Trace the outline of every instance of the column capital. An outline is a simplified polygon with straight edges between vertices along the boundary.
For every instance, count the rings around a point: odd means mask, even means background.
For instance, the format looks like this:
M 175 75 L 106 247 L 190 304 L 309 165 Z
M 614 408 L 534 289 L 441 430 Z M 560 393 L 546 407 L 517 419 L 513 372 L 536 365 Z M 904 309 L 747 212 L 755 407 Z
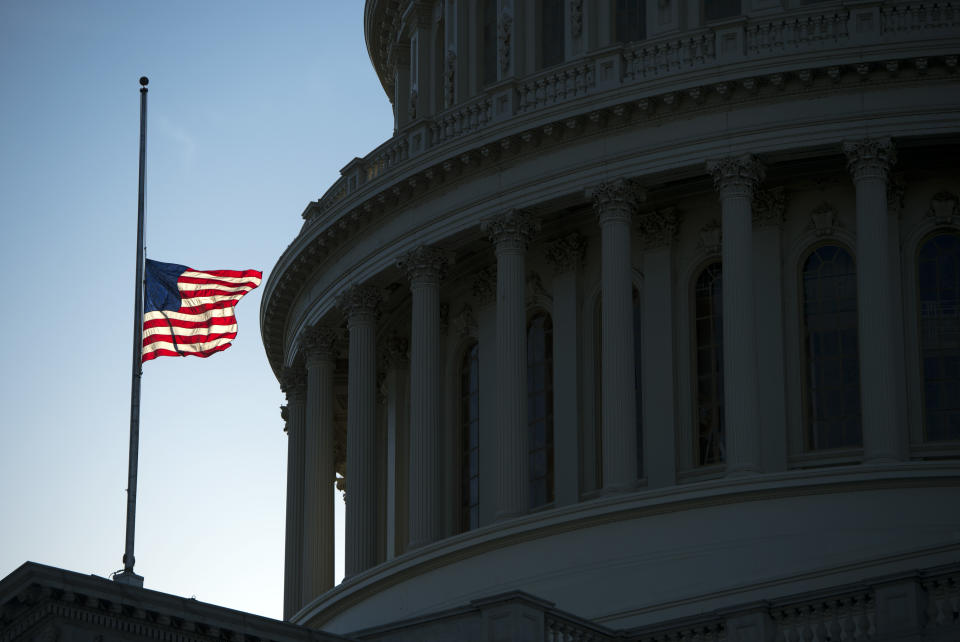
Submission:
M 496 247 L 496 252 L 507 251 L 524 251 L 532 238 L 540 230 L 541 224 L 540 219 L 528 211 L 519 209 L 511 209 L 501 213 L 481 220 L 481 230 L 487 234 Z
M 306 372 L 304 368 L 290 367 L 285 367 L 282 371 L 280 377 L 281 388 L 287 397 L 288 404 L 292 404 L 303 403 L 305 399 L 306 387 Z
M 423 245 L 400 256 L 396 262 L 397 267 L 406 274 L 412 286 L 423 284 L 438 284 L 445 275 L 447 267 L 453 263 L 450 253 L 431 246 Z
M 628 222 L 639 204 L 646 200 L 646 192 L 635 180 L 621 178 L 602 182 L 586 189 L 587 196 L 592 199 L 593 207 L 601 225 L 609 221 L 620 220 Z
M 348 327 L 355 323 L 367 321 L 371 322 L 375 320 L 377 309 L 382 299 L 382 294 L 379 288 L 369 285 L 357 284 L 348 288 L 339 294 L 336 299 L 336 306 L 346 314 L 348 321 Z
M 553 268 L 555 273 L 559 274 L 579 269 L 582 265 L 587 242 L 585 237 L 580 233 L 574 232 L 552 243 L 547 247 L 546 258 Z
M 752 198 L 757 186 L 765 179 L 765 169 L 762 163 L 752 154 L 743 154 L 743 155 L 707 161 L 705 170 L 713 177 L 714 185 L 721 198 L 741 196 L 743 197 Z
M 496 298 L 496 271 L 494 267 L 487 267 L 480 270 L 475 277 L 472 288 L 473 294 L 476 298 L 479 305 L 484 306 L 491 304 Z
M 284 423 L 284 427 L 283 429 L 286 434 L 288 432 L 289 412 L 288 405 L 284 404 L 279 407 L 281 418 Z
M 315 325 L 305 329 L 301 342 L 307 357 L 308 365 L 312 360 L 325 361 L 332 361 L 336 356 L 338 343 L 340 338 L 338 330 L 329 326 Z
M 647 212 L 638 217 L 637 226 L 641 239 L 641 244 L 644 249 L 670 246 L 676 240 L 680 223 L 682 218 L 678 209 L 673 206 Z
M 873 178 L 886 181 L 890 171 L 897 159 L 895 146 L 889 138 L 881 138 L 879 139 L 864 139 L 856 141 L 847 141 L 843 143 L 842 148 L 847 160 L 847 166 L 854 181 Z

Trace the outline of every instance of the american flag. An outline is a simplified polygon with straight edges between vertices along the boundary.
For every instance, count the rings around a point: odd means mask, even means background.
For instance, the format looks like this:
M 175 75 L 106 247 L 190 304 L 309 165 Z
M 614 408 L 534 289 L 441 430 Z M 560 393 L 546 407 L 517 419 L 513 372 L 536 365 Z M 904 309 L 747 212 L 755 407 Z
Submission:
M 147 259 L 145 269 L 142 362 L 161 356 L 192 356 L 205 357 L 229 347 L 232 339 L 237 336 L 237 323 L 233 308 L 241 298 L 260 284 L 263 273 L 255 270 L 236 271 L 226 270 L 198 271 L 182 265 L 160 262 Z

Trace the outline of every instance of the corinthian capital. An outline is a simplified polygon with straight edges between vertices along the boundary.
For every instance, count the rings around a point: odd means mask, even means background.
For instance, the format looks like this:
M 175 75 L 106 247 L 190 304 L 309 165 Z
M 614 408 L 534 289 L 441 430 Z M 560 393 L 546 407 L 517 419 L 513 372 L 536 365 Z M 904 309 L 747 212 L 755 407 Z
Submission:
M 535 233 L 540 230 L 540 222 L 539 218 L 524 210 L 512 209 L 497 215 L 484 219 L 481 223 L 481 230 L 487 234 L 496 247 L 497 252 L 507 250 L 524 251 Z
M 289 403 L 298 403 L 303 401 L 305 397 L 306 387 L 306 373 L 303 368 L 291 367 L 284 367 L 281 373 L 280 378 L 281 389 L 285 394 Z
M 896 150 L 890 138 L 868 139 L 844 142 L 842 147 L 847 159 L 848 168 L 854 181 L 873 178 L 886 181 L 890 170 L 896 161 Z
M 397 261 L 397 267 L 405 273 L 412 284 L 421 283 L 432 283 L 437 284 L 443 277 L 448 266 L 452 262 L 449 254 L 439 249 L 424 245 L 402 255 Z
M 336 347 L 339 337 L 339 332 L 334 328 L 319 325 L 309 327 L 305 330 L 302 341 L 302 344 L 307 355 L 307 359 L 317 359 L 327 361 L 333 360 L 336 355 Z
M 646 193 L 635 181 L 628 179 L 616 179 L 611 181 L 606 181 L 587 189 L 587 196 L 592 199 L 594 209 L 602 226 L 606 221 L 618 220 L 628 222 L 639 204 L 646 200 Z
M 381 290 L 373 286 L 357 284 L 350 287 L 341 293 L 336 300 L 336 305 L 346 314 L 348 321 L 348 326 L 358 322 L 371 322 L 375 320 L 377 309 L 382 298 Z
M 763 164 L 754 156 L 749 153 L 739 156 L 707 161 L 706 170 L 713 178 L 715 187 L 721 198 L 739 196 L 752 199 L 755 190 L 765 177 L 765 170 Z

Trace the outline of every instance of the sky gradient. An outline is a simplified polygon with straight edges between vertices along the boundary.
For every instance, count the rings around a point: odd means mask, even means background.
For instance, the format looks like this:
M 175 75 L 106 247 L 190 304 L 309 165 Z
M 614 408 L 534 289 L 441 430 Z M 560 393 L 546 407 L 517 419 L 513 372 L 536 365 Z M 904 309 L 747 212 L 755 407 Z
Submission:
M 352 157 L 364 155 L 392 135 L 391 108 L 370 64 L 362 35 L 362 1 L 94 1 L 8 0 L 0 4 L 0 267 L 7 284 L 0 317 L 0 336 L 6 337 L 0 392 L 0 578 L 28 560 L 106 577 L 123 566 L 136 234 L 140 75 L 149 76 L 146 219 L 147 257 L 203 269 L 261 269 L 266 280 L 278 257 L 299 231 L 303 207 L 326 191 Z M 237 305 L 239 335 L 231 348 L 208 359 L 162 358 L 144 364 L 135 570 L 145 577 L 145 587 L 276 618 L 281 618 L 287 440 L 278 408 L 285 401 L 263 351 L 258 320 L 262 285 Z

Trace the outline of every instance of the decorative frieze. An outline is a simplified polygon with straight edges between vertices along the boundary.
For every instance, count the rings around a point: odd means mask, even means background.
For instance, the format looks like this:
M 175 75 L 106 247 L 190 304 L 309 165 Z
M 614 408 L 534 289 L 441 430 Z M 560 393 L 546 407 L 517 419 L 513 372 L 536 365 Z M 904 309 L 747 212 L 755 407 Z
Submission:
M 479 305 L 484 306 L 493 303 L 496 297 L 496 270 L 494 266 L 490 266 L 482 269 L 478 272 L 473 282 L 472 292 Z
M 780 226 L 784 222 L 786 206 L 788 201 L 788 194 L 784 187 L 778 187 L 765 190 L 759 189 L 755 191 L 753 203 L 753 223 L 758 226 Z
M 765 176 L 765 170 L 761 162 L 750 153 L 738 156 L 708 161 L 706 165 L 706 170 L 713 178 L 715 187 L 721 198 L 736 197 L 752 198 L 757 187 L 763 180 Z
M 719 254 L 722 247 L 722 227 L 720 223 L 717 219 L 713 219 L 699 229 L 698 236 L 698 249 L 707 254 Z
M 940 191 L 934 195 L 931 199 L 929 207 L 926 213 L 927 217 L 932 218 L 937 225 L 947 225 L 957 223 L 960 212 L 958 209 L 958 196 L 952 192 L 946 191 Z
M 669 246 L 676 240 L 680 225 L 681 217 L 677 208 L 672 206 L 646 212 L 637 217 L 637 228 L 640 236 L 641 248 L 646 249 Z
M 462 338 L 470 336 L 477 336 L 478 332 L 478 325 L 472 307 L 468 304 L 464 304 L 459 311 L 454 317 L 453 322 L 458 336 Z
M 582 234 L 574 232 L 548 245 L 546 252 L 546 258 L 556 274 L 567 272 L 573 270 L 578 270 L 582 267 L 586 246 L 586 239 Z
M 842 148 L 847 160 L 848 169 L 855 181 L 870 179 L 886 180 L 892 167 L 896 161 L 896 150 L 890 138 L 866 139 L 858 141 L 850 141 L 843 143 Z
M 806 228 L 813 232 L 817 237 L 833 236 L 841 227 L 837 210 L 832 204 L 825 201 L 814 208 L 810 214 L 810 222 Z

